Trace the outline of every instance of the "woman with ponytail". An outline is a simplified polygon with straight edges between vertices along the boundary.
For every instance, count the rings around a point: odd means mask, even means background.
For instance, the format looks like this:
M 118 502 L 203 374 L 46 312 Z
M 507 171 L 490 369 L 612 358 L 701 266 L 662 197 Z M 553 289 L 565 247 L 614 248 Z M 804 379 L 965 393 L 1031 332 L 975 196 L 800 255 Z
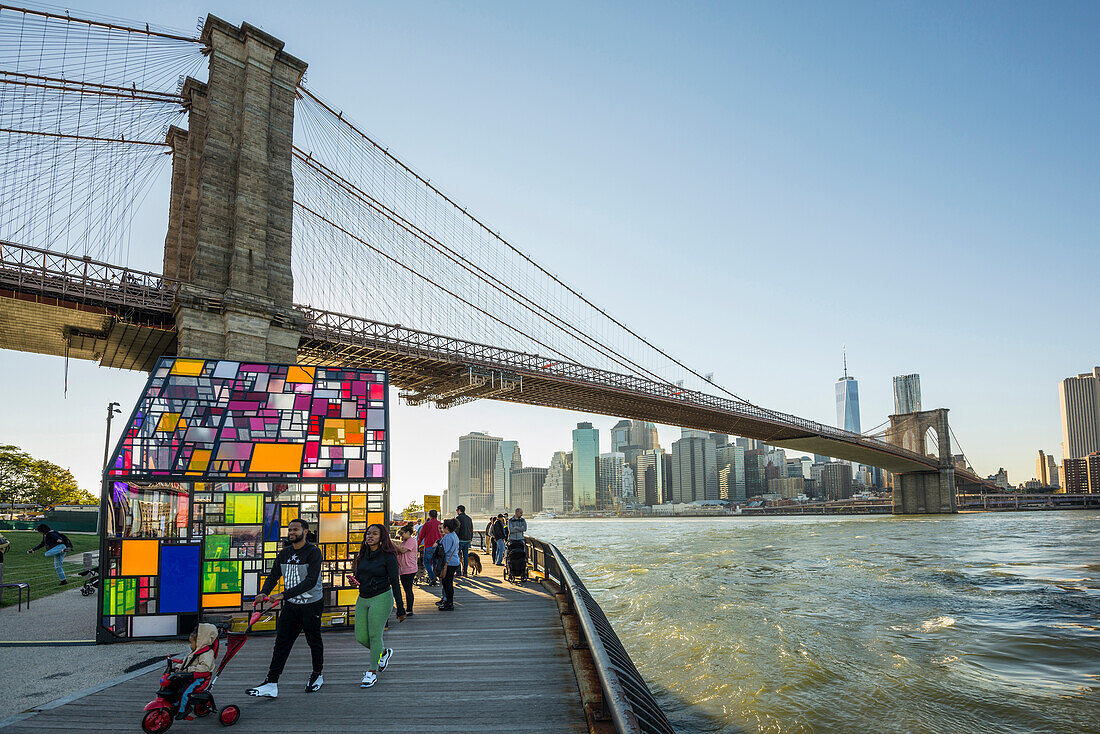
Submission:
M 371 524 L 366 530 L 363 542 L 353 564 L 354 583 L 359 587 L 359 596 L 356 603 L 355 622 L 356 640 L 362 645 L 370 649 L 371 666 L 362 678 L 361 687 L 366 688 L 373 686 L 377 681 L 377 674 L 385 670 L 393 653 L 393 649 L 385 648 L 383 642 L 383 631 L 391 611 L 396 601 L 398 622 L 405 621 L 406 611 L 402 602 L 398 571 L 397 550 L 382 524 Z

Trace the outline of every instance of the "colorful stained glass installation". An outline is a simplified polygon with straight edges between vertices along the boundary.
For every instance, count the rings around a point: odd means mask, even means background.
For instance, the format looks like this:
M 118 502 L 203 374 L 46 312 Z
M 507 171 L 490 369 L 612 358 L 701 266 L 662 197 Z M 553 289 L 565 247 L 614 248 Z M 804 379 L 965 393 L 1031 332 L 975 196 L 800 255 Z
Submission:
M 242 363 L 220 360 L 161 358 L 153 372 L 111 463 L 110 477 L 118 479 L 219 479 L 263 480 L 382 479 L 385 475 L 386 440 L 385 371 L 373 370 Z
M 104 523 L 102 627 L 116 637 L 153 637 L 187 633 L 210 610 L 246 618 L 252 600 L 270 574 L 292 519 L 306 520 L 323 555 L 321 577 L 326 610 L 346 622 L 359 592 L 346 581 L 368 523 L 384 523 L 388 515 L 386 375 L 383 371 L 212 360 L 164 358 L 157 364 L 116 448 L 104 478 L 110 504 Z

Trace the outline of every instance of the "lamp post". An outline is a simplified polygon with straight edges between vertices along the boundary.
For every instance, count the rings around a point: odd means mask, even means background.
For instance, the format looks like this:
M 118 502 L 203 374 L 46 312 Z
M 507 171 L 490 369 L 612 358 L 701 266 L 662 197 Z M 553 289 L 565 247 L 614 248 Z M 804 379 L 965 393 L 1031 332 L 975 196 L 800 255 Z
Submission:
M 100 508 L 99 515 L 97 519 L 97 531 L 102 536 L 101 531 L 103 527 L 104 518 L 109 506 L 108 495 L 108 484 L 106 480 L 107 465 L 109 460 L 111 425 L 114 414 L 121 413 L 118 402 L 112 402 L 107 406 L 106 431 L 104 453 Z

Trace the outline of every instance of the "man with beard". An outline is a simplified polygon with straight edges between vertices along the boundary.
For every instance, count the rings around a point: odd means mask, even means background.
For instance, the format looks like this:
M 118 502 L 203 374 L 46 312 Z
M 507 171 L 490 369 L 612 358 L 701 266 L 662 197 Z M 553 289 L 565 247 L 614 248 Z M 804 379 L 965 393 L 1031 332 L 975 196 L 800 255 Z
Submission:
M 305 687 L 305 691 L 317 691 L 323 684 L 323 644 L 321 634 L 321 618 L 323 606 L 322 582 L 320 577 L 322 552 L 307 540 L 309 525 L 304 519 L 295 519 L 288 524 L 288 543 L 276 557 L 274 567 L 257 598 L 258 602 L 283 600 L 284 604 L 278 618 L 273 652 L 268 674 L 263 684 L 247 690 L 248 695 L 274 698 L 278 696 L 278 681 L 290 652 L 300 632 L 304 633 L 311 652 L 313 671 Z M 270 595 L 281 577 L 284 581 L 284 591 L 280 594 Z

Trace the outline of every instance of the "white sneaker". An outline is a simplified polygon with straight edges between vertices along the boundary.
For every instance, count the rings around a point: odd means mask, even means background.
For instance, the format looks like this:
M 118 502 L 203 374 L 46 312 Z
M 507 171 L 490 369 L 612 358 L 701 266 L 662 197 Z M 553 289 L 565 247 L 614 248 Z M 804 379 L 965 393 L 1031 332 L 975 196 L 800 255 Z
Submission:
M 247 690 L 247 694 L 256 697 L 264 697 L 277 698 L 278 694 L 278 687 L 276 682 L 265 682 L 257 687 L 251 688 Z
M 368 688 L 374 685 L 377 681 L 377 676 L 374 672 L 368 671 L 364 674 L 361 683 L 361 688 Z
M 319 673 L 311 673 L 310 678 L 304 690 L 311 693 L 318 690 L 324 685 L 323 674 Z
M 388 663 L 394 651 L 390 648 L 386 648 L 381 656 L 378 668 L 379 673 L 383 672 L 388 666 Z

